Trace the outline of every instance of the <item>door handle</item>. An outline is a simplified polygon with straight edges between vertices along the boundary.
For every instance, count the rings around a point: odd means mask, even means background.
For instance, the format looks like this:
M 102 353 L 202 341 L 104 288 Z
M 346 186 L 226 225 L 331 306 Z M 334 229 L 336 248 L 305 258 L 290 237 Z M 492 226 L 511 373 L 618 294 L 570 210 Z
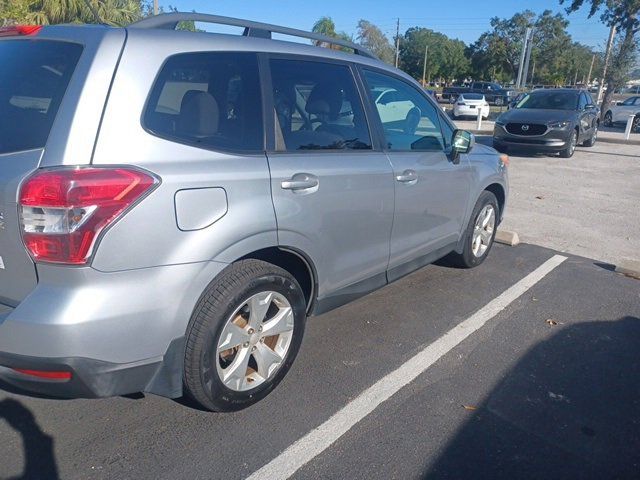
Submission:
M 281 188 L 287 190 L 298 191 L 316 189 L 319 185 L 319 179 L 315 175 L 304 173 L 297 173 L 288 180 L 283 180 L 281 183 Z
M 417 173 L 415 171 L 411 170 L 406 170 L 401 173 L 395 177 L 398 182 L 411 185 L 417 183 L 418 177 Z

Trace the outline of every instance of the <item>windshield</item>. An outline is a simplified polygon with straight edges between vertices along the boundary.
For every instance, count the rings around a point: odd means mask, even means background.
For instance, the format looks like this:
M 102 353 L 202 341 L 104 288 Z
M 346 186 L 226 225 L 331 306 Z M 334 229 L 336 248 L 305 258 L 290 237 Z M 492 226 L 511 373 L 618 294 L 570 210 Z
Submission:
M 53 124 L 54 119 L 82 50 L 80 45 L 62 42 L 25 40 L 9 40 L 0 42 L 0 82 L 0 154 L 22 151 L 44 147 Z
M 578 98 L 578 92 L 533 92 L 525 95 L 517 104 L 515 108 L 538 109 L 570 110 L 574 110 L 577 108 Z

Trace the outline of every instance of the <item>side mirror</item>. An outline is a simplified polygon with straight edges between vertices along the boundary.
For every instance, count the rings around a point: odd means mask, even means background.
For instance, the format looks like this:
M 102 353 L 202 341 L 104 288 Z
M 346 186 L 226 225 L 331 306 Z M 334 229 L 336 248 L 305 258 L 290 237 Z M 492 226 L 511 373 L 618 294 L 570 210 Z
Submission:
M 460 161 L 460 154 L 465 154 L 469 153 L 472 149 L 475 143 L 475 138 L 473 134 L 467 131 L 459 129 L 457 129 L 453 132 L 452 141 L 452 162 L 457 165 Z
M 594 104 L 587 104 L 584 109 L 591 110 L 596 108 L 596 105 Z

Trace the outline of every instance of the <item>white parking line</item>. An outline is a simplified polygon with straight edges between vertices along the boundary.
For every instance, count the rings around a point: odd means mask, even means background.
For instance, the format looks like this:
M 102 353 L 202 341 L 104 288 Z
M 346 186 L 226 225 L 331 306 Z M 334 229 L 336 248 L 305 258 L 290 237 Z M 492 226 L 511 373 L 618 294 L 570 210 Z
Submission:
M 330 446 L 343 435 L 380 405 L 426 370 L 447 353 L 483 326 L 562 263 L 567 257 L 555 255 L 531 273 L 431 344 L 425 348 L 397 369 L 387 375 L 362 393 L 321 425 L 298 440 L 270 462 L 249 476 L 247 480 L 284 480 L 292 476 L 295 472 Z

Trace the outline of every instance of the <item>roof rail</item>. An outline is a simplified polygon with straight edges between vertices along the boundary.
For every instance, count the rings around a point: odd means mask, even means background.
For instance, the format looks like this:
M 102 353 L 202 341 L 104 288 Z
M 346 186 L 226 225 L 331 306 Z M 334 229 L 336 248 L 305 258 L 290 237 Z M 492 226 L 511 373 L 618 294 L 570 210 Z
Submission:
M 129 28 L 152 29 L 175 29 L 180 22 L 189 21 L 244 27 L 244 36 L 272 39 L 272 33 L 277 33 L 297 37 L 305 38 L 352 49 L 355 54 L 375 59 L 378 58 L 365 48 L 352 42 L 302 30 L 258 22 L 222 16 L 206 14 L 181 12 L 172 12 L 149 17 L 129 25 Z

